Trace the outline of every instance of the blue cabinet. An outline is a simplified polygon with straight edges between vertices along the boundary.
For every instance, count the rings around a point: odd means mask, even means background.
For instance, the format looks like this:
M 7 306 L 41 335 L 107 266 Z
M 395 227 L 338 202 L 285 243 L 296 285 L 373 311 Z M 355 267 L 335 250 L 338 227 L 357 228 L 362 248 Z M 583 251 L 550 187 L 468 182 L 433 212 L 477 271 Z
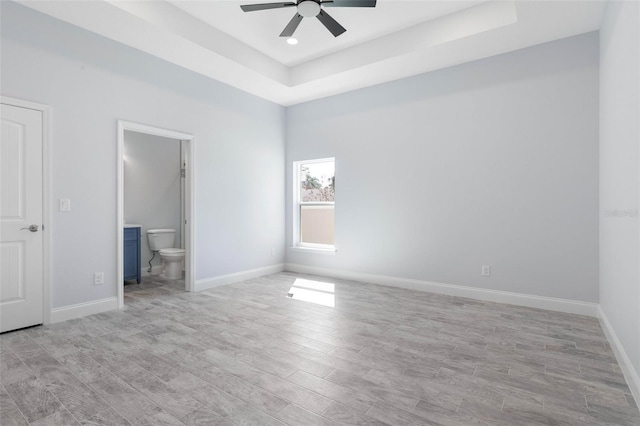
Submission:
M 124 280 L 129 280 L 136 279 L 137 283 L 139 284 L 141 280 L 141 243 L 140 239 L 141 231 L 141 227 L 124 227 Z

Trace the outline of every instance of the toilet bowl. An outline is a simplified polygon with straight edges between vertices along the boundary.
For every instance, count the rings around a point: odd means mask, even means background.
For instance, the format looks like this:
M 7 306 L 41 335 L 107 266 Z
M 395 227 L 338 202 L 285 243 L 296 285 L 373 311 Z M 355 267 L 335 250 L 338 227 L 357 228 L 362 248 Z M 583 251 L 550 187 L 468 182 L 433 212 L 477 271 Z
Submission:
M 178 279 L 182 278 L 182 273 L 183 261 L 185 257 L 185 249 L 169 248 L 159 250 L 159 255 L 160 255 L 163 266 L 165 278 L 170 279 Z

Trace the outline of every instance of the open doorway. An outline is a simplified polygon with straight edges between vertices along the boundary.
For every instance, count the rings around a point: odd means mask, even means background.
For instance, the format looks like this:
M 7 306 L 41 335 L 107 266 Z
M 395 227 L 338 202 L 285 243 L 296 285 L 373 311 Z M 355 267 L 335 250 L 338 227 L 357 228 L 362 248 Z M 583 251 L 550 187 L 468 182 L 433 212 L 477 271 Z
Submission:
M 193 231 L 193 168 L 191 162 L 193 155 L 193 135 L 124 121 L 118 121 L 118 220 L 117 267 L 119 308 L 124 307 L 125 279 L 129 290 L 141 282 L 171 282 L 181 284 L 183 279 L 185 291 L 193 291 L 194 280 Z

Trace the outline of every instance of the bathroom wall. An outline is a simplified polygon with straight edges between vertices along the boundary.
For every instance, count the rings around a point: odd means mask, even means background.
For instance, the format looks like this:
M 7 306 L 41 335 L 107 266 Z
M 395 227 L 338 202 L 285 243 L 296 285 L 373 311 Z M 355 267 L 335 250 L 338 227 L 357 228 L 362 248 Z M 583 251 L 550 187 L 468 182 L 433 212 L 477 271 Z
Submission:
M 181 234 L 180 213 L 181 209 L 180 144 L 179 140 L 144 134 L 136 132 L 126 131 L 124 141 L 124 223 L 140 224 L 142 233 L 141 256 L 143 274 L 146 274 L 152 254 L 149 249 L 146 234 L 147 229 L 168 228 L 176 229 L 176 238 L 173 247 L 180 248 L 181 240 Z M 161 265 L 160 255 L 156 255 L 152 265 Z M 158 274 L 160 270 L 156 267 L 153 272 Z

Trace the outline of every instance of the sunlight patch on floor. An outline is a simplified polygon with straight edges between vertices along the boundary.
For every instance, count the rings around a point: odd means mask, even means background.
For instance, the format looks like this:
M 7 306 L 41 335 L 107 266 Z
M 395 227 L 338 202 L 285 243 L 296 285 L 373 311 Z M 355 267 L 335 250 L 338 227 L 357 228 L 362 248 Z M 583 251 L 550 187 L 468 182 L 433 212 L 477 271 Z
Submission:
M 330 307 L 335 307 L 335 286 L 333 283 L 329 283 L 297 278 L 289 290 L 287 296 L 292 299 L 308 302 Z

